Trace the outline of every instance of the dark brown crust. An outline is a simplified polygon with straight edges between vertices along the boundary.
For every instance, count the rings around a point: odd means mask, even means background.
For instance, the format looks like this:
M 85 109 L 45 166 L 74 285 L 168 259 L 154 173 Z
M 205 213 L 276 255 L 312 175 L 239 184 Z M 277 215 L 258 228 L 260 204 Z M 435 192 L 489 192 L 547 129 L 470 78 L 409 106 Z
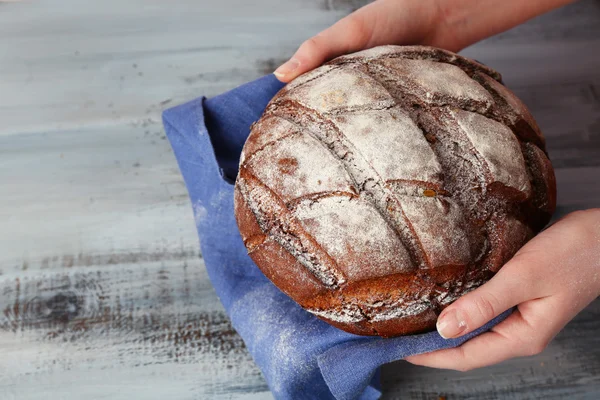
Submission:
M 277 282 L 277 286 L 285 293 L 294 298 L 301 304 L 321 294 L 327 290 L 323 288 L 322 283 L 317 279 L 285 249 L 279 244 L 273 240 L 269 239 L 253 249 L 249 254 L 255 263 L 262 266 L 261 271 L 272 281 Z
M 530 240 L 533 236 L 533 230 L 526 225 L 520 223 L 516 218 L 510 220 L 503 216 L 494 215 L 488 222 L 488 230 L 491 234 L 488 237 L 491 248 L 484 264 L 487 269 L 495 273 L 507 262 L 508 262 L 524 243 Z
M 303 307 L 314 312 L 322 319 L 339 328 L 355 334 L 389 337 L 425 331 L 434 328 L 437 315 L 456 298 L 485 282 L 528 240 L 548 222 L 556 204 L 556 184 L 552 167 L 545 153 L 543 137 L 527 108 L 502 85 L 500 75 L 490 68 L 443 50 L 417 46 L 389 48 L 392 53 L 378 58 L 349 55 L 330 61 L 331 71 L 347 68 L 370 79 L 374 79 L 406 110 L 421 129 L 444 171 L 443 184 L 403 180 L 382 181 L 377 172 L 366 167 L 359 150 L 347 141 L 329 117 L 287 97 L 288 92 L 326 76 L 329 71 L 315 73 L 284 89 L 271 101 L 262 119 L 253 128 L 244 150 L 235 192 L 235 214 L 242 237 L 251 257 L 268 278 Z M 312 257 L 321 261 L 323 269 L 335 271 L 335 260 L 289 216 L 298 204 L 305 200 L 314 201 L 331 196 L 368 199 L 399 236 L 410 255 L 413 269 L 372 279 L 348 280 L 343 276 L 333 284 L 328 284 L 297 257 Z M 269 119 L 276 117 L 289 121 L 293 130 L 273 140 L 280 141 L 293 134 L 310 134 L 322 143 L 343 166 L 354 180 L 351 192 L 328 191 L 310 194 L 283 203 L 276 193 L 268 194 L 281 212 L 269 215 L 257 210 L 262 206 L 243 193 L 255 187 L 271 192 L 248 168 L 247 161 L 257 152 L 269 145 Z M 469 265 L 441 265 L 431 268 L 429 257 L 395 195 L 385 194 L 385 204 L 373 199 L 385 192 L 372 192 L 351 170 L 356 164 L 376 178 L 368 184 L 411 193 L 451 198 L 460 205 L 468 224 L 468 238 L 472 259 Z M 495 181 L 483 157 L 462 133 L 450 112 L 455 109 L 475 112 L 508 126 L 521 145 L 532 192 L 524 192 Z M 422 100 L 418 90 L 406 90 L 394 84 L 394 74 L 385 61 L 394 58 L 432 60 L 457 66 L 489 92 L 494 100 L 492 105 L 443 97 L 430 96 L 427 103 Z M 310 250 L 304 245 L 290 246 L 272 235 L 282 223 L 290 241 L 309 243 Z M 328 319 L 327 312 L 348 312 L 348 318 Z M 295 168 L 294 160 L 279 160 L 280 168 Z M 453 173 L 456 163 L 464 163 L 470 172 Z M 359 113 L 373 108 L 358 107 L 346 112 Z M 259 136 L 264 144 L 256 145 Z
M 320 317 L 319 318 L 340 329 L 349 332 L 360 335 L 369 336 L 380 336 L 386 338 L 404 335 L 413 334 L 429 331 L 435 326 L 438 314 L 434 311 L 429 309 L 419 314 L 385 321 L 366 321 L 358 323 L 343 323 Z
M 238 225 L 244 227 L 240 231 L 244 244 L 251 250 L 248 242 L 251 238 L 256 243 L 256 237 L 263 237 L 262 241 L 266 240 L 267 236 L 260 227 L 255 216 L 249 209 L 240 192 L 239 186 L 234 186 L 234 211 Z
M 531 181 L 534 188 L 534 194 L 532 206 L 550 215 L 554 213 L 556 206 L 556 180 L 553 168 L 551 162 L 544 152 L 540 150 L 537 146 L 527 143 L 524 152 L 526 160 L 528 164 L 531 175 Z
M 236 183 L 238 194 L 237 200 L 246 203 L 246 208 L 239 207 L 235 212 L 243 213 L 245 209 L 250 209 L 255 218 L 260 229 L 268 236 L 276 240 L 290 252 L 295 251 L 297 258 L 302 258 L 301 262 L 308 262 L 323 269 L 323 276 L 321 276 L 321 283 L 332 288 L 336 288 L 346 279 L 338 269 L 334 260 L 304 229 L 300 223 L 293 217 L 282 200 L 271 190 L 252 174 L 248 168 L 241 167 Z M 276 207 L 277 215 L 267 215 L 261 208 L 266 204 L 259 204 L 256 200 L 252 201 L 250 196 L 244 196 L 243 189 L 249 187 L 262 193 L 264 202 L 268 201 Z M 244 185 L 239 183 L 241 179 L 248 183 Z M 258 209 L 253 211 L 251 203 Z M 243 217 L 249 218 L 247 211 Z
M 412 316 L 400 317 L 400 318 L 383 321 L 371 322 L 378 335 L 384 337 L 392 337 L 402 335 L 415 334 L 431 330 L 435 325 L 437 319 L 438 313 L 432 309 L 428 309 L 419 314 Z

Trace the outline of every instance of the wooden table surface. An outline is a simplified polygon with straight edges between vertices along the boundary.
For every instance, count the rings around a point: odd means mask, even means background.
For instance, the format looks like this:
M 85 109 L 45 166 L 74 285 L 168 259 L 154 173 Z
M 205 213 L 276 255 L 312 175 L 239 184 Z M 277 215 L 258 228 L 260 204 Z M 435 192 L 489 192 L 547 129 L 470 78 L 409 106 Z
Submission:
M 193 216 L 182 179 L 160 123 L 161 110 L 204 94 L 211 96 L 272 71 L 303 40 L 365 2 L 358 0 L 223 0 L 216 2 L 185 0 L 72 0 L 0 2 L 0 399 L 125 399 L 270 399 L 264 379 L 229 322 L 209 282 L 199 252 Z M 528 104 L 546 135 L 559 184 L 559 216 L 576 209 L 600 207 L 600 0 L 583 0 L 466 50 L 465 54 L 501 70 L 507 83 Z M 543 354 L 466 373 L 432 370 L 400 362 L 383 367 L 384 399 L 533 399 L 600 399 L 600 301 L 596 301 L 571 322 Z

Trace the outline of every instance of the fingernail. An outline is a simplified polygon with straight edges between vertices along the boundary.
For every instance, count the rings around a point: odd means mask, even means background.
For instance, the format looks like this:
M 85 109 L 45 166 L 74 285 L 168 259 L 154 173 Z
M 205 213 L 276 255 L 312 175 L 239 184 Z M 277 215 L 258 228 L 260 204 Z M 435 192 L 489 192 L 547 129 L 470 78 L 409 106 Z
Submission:
M 465 331 L 467 327 L 466 323 L 464 319 L 459 311 L 453 309 L 443 313 L 438 319 L 436 326 L 439 334 L 445 339 L 454 338 L 459 336 Z
M 296 58 L 292 58 L 289 60 L 274 71 L 274 74 L 278 77 L 282 77 L 289 74 L 293 72 L 300 66 L 300 62 Z

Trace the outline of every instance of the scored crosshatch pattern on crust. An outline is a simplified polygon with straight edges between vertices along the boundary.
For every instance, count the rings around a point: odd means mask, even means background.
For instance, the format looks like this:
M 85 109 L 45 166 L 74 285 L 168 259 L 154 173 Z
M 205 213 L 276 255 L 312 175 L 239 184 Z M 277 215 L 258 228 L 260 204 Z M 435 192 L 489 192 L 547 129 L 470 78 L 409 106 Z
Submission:
M 241 234 L 254 260 L 268 277 L 305 308 L 338 327 L 358 333 L 388 336 L 430 328 L 441 308 L 484 282 L 547 222 L 553 209 L 553 174 L 539 129 L 524 105 L 502 85 L 500 75 L 485 66 L 441 50 L 424 48 L 386 46 L 339 58 L 303 76 L 281 90 L 269 104 L 262 119 L 255 124 L 242 154 L 236 189 L 236 215 L 254 216 L 263 235 L 249 235 L 240 224 Z M 311 280 L 309 291 L 303 291 L 303 283 L 292 278 L 304 276 L 308 270 L 321 286 L 319 291 Z M 281 262 L 281 251 L 287 251 L 297 262 Z
M 339 57 L 326 64 L 329 65 L 337 65 L 357 62 L 368 63 L 374 60 L 384 59 L 399 58 L 413 60 L 428 60 L 440 63 L 445 63 L 455 65 L 470 74 L 475 72 L 479 72 L 487 75 L 500 82 L 502 81 L 501 75 L 495 70 L 475 61 L 443 49 L 423 46 L 401 46 L 387 45 L 357 52 Z

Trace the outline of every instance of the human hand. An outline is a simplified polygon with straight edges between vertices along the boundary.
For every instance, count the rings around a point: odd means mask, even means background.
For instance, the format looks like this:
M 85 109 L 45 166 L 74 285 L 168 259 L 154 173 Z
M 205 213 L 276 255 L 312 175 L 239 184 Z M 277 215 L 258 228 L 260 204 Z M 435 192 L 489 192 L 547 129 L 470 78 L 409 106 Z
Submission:
M 391 44 L 402 45 L 418 44 L 435 46 L 456 52 L 478 41 L 513 27 L 533 17 L 574 0 L 438 0 L 377 0 L 342 19 L 329 28 L 304 42 L 291 59 L 281 66 L 275 72 L 276 77 L 283 82 L 289 82 L 296 77 L 317 67 L 329 60 L 341 55 L 381 45 Z
M 460 298 L 444 310 L 438 318 L 437 327 L 441 335 L 448 338 L 461 336 L 478 328 L 499 314 L 516 305 L 517 309 L 505 320 L 487 332 L 470 340 L 456 348 L 407 357 L 406 360 L 414 364 L 432 367 L 465 371 L 494 364 L 513 357 L 534 355 L 540 353 L 561 329 L 579 312 L 600 295 L 600 208 L 573 213 L 560 220 L 526 244 L 489 282 Z

